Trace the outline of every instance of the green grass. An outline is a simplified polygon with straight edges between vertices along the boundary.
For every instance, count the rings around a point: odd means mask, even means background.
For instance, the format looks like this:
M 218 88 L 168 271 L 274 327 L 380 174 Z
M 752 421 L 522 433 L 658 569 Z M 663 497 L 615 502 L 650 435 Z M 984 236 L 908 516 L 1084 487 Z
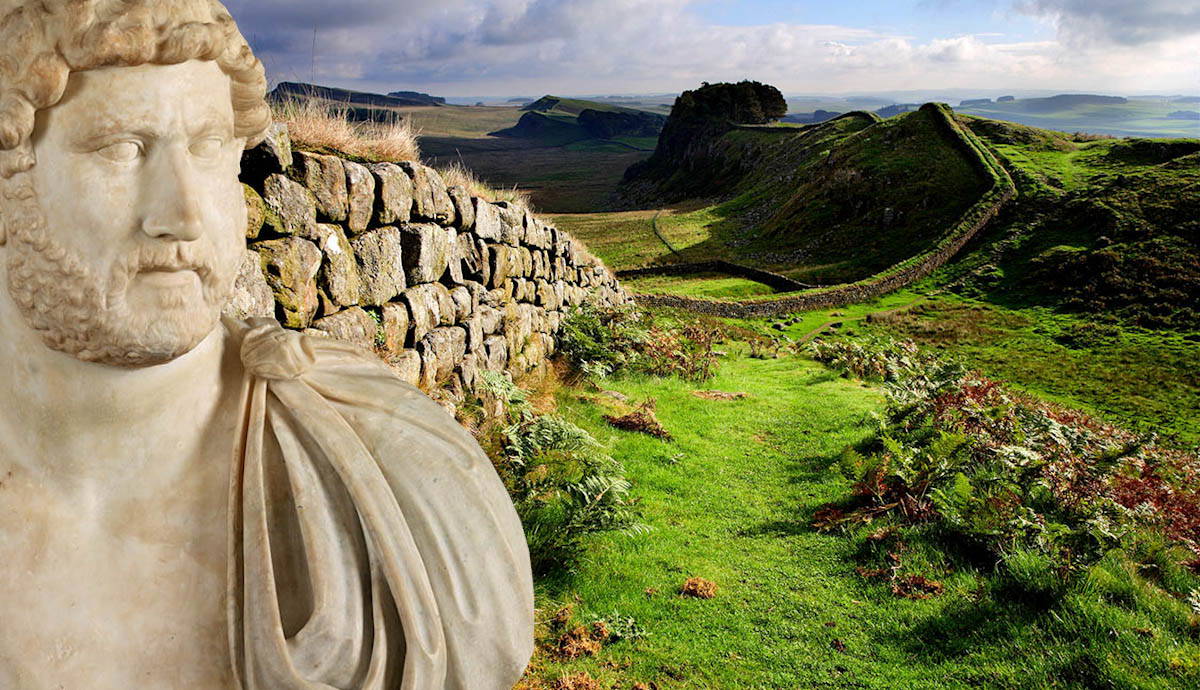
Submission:
M 1017 309 L 946 295 L 928 299 L 916 308 L 871 322 L 847 322 L 840 333 L 873 332 L 906 338 L 955 356 L 991 377 L 1003 380 L 1040 397 L 1088 412 L 1126 428 L 1157 433 L 1189 446 L 1200 442 L 1200 334 L 1156 331 L 1096 323 L 1087 318 L 1036 307 Z M 790 335 L 802 333 L 804 326 L 793 326 L 786 332 Z
M 639 293 L 673 294 L 706 298 L 738 298 L 759 295 L 768 295 L 777 292 L 772 288 L 759 282 L 715 272 L 703 272 L 684 276 L 650 276 L 625 279 L 621 283 L 629 290 Z
M 576 572 L 538 584 L 539 621 L 548 621 L 561 605 L 574 607 L 573 625 L 600 619 L 635 619 L 647 636 L 608 644 L 596 656 L 564 661 L 551 653 L 555 635 L 545 632 L 526 687 L 540 688 L 566 674 L 587 672 L 605 688 L 654 683 L 661 690 L 693 689 L 858 688 L 1164 688 L 1185 687 L 1200 674 L 1200 651 L 1187 637 L 1187 610 L 1161 608 L 1162 600 L 1126 576 L 1118 559 L 1096 571 L 1087 585 L 1056 607 L 1010 599 L 992 587 L 986 568 L 966 563 L 947 564 L 917 542 L 905 557 L 906 567 L 943 582 L 945 594 L 925 601 L 895 598 L 885 585 L 859 577 L 854 569 L 873 547 L 862 533 L 851 538 L 810 528 L 814 511 L 847 495 L 849 482 L 830 466 L 843 449 L 871 434 L 867 418 L 881 409 L 881 396 L 871 387 L 840 377 L 805 358 L 751 359 L 742 342 L 718 344 L 726 354 L 716 379 L 700 384 L 633 374 L 607 379 L 601 386 L 629 396 L 632 405 L 653 397 L 660 422 L 675 436 L 672 442 L 610 428 L 601 417 L 610 411 L 607 395 L 566 387 L 557 392 L 558 412 L 599 439 L 625 466 L 650 532 L 635 536 L 608 534 L 595 537 Z M 720 589 L 711 601 L 680 597 L 679 586 L 692 576 L 714 581 Z M 697 389 L 747 392 L 750 397 L 733 401 L 705 401 L 690 394 Z

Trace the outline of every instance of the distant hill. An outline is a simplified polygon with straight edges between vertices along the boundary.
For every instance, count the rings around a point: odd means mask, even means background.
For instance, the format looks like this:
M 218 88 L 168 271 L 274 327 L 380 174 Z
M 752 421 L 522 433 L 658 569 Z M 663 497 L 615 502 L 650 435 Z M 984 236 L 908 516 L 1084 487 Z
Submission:
M 894 104 L 876 110 L 875 113 L 881 117 L 885 118 L 889 118 L 903 113 L 912 112 L 919 108 L 921 104 L 913 103 L 906 103 L 902 104 Z
M 830 111 L 821 109 L 818 109 L 810 113 L 790 113 L 782 118 L 781 121 L 785 122 L 803 124 L 815 124 L 827 121 L 842 114 L 841 112 Z
M 538 140 L 545 145 L 561 145 L 587 140 L 656 139 L 666 123 L 666 116 L 632 108 L 578 99 L 570 99 L 547 95 L 521 108 L 525 112 L 515 126 L 494 132 L 492 136 L 532 139 Z
M 404 100 L 408 100 L 435 106 L 438 105 L 445 105 L 447 100 L 443 97 L 436 97 L 425 93 L 410 91 L 396 91 L 387 93 L 388 97 Z
M 1041 113 L 1058 111 L 1085 105 L 1119 105 L 1128 103 L 1128 99 L 1123 97 L 1085 94 L 1062 94 L 1049 97 L 1024 99 L 1019 100 L 1020 107 L 1026 112 L 1035 113 Z
M 340 103 L 366 106 L 381 107 L 436 106 L 444 105 L 444 99 L 440 99 L 423 94 L 415 94 L 420 97 L 400 97 L 393 95 L 386 95 L 294 82 L 280 82 L 267 97 L 276 100 L 291 98 L 318 98 Z

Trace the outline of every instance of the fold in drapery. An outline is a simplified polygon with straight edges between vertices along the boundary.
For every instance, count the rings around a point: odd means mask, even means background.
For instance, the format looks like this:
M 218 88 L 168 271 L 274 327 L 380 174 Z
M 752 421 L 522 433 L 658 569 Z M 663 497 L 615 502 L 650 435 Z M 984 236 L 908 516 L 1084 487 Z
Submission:
M 529 557 L 519 520 L 498 476 L 478 444 L 447 412 L 414 387 L 394 377 L 384 365 L 351 345 L 283 330 L 271 319 L 225 323 L 242 338 L 241 355 L 247 374 L 243 436 L 231 484 L 229 601 L 230 643 L 236 672 L 244 690 L 480 690 L 512 688 L 531 654 L 533 605 Z

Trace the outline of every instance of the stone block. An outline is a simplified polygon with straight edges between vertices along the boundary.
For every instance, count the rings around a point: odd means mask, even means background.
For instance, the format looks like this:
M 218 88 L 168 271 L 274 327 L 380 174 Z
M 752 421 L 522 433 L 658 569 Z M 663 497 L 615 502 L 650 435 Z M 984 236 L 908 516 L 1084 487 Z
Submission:
M 233 296 L 223 310 L 223 314 L 232 318 L 242 320 L 254 317 L 275 317 L 275 304 L 273 294 L 263 272 L 261 256 L 254 251 L 247 248 L 234 287 Z
M 454 306 L 455 323 L 460 323 L 468 318 L 471 314 L 473 310 L 473 300 L 470 292 L 465 286 L 459 285 L 448 290 Z
M 484 350 L 486 353 L 486 363 L 485 368 L 492 371 L 503 371 L 506 367 L 508 360 L 508 355 L 507 342 L 504 336 L 499 334 L 489 336 L 485 339 Z
M 360 303 L 365 305 L 382 306 L 406 289 L 406 282 L 403 260 L 402 240 L 400 230 L 391 226 L 376 229 L 358 236 L 350 242 L 359 266 L 360 286 Z
M 422 362 L 420 355 L 415 349 L 406 349 L 389 357 L 387 363 L 400 379 L 415 386 L 419 385 Z
M 292 148 L 286 124 L 275 121 L 269 128 L 263 141 L 253 148 L 243 152 L 241 162 L 241 178 L 254 185 L 258 185 L 270 175 L 286 173 L 291 165 L 293 157 Z
M 266 216 L 266 206 L 260 194 L 247 184 L 242 185 L 247 211 L 247 223 L 245 235 L 247 239 L 256 239 L 260 233 Z
M 408 338 L 410 331 L 410 319 L 409 310 L 406 304 L 398 302 L 390 302 L 382 306 L 382 314 L 381 323 L 384 349 L 393 354 L 401 352 L 408 344 Z
M 321 265 L 321 252 L 312 242 L 296 237 L 287 237 L 255 243 L 252 248 L 259 254 L 267 282 L 273 293 L 281 323 L 286 327 L 300 329 L 308 327 L 319 305 L 317 290 L 316 277 Z
M 368 229 L 374 217 L 376 198 L 376 179 L 369 169 L 362 165 L 351 161 L 343 161 L 346 177 L 347 199 L 347 217 L 346 224 L 349 231 L 353 234 L 361 233 Z
M 455 326 L 434 328 L 419 341 L 417 349 L 421 356 L 422 363 L 421 388 L 429 390 L 448 379 L 466 354 L 466 332 L 463 328 Z
M 447 269 L 450 253 L 449 235 L 446 229 L 434 224 L 409 224 L 402 227 L 402 234 L 404 269 L 410 283 L 416 284 L 439 281 Z
M 495 242 L 499 242 L 502 235 L 502 223 L 499 207 L 479 198 L 474 198 L 475 222 L 473 232 L 478 238 Z
M 358 265 L 352 245 L 346 237 L 341 226 L 329 224 L 318 224 L 313 237 L 309 238 L 317 243 L 322 252 L 324 259 L 318 278 L 318 287 L 338 309 L 358 305 L 360 301 L 361 283 Z
M 358 307 L 353 307 L 332 315 L 315 320 L 312 324 L 313 329 L 325 332 L 337 339 L 354 344 L 369 350 L 373 349 L 379 329 L 379 324 L 365 311 Z
M 469 231 L 473 229 L 475 225 L 475 207 L 474 202 L 468 190 L 460 186 L 455 186 L 448 189 L 448 193 L 453 203 L 457 217 L 457 227 L 462 231 Z
M 412 324 L 412 342 L 419 342 L 427 332 L 441 325 L 452 325 L 454 321 L 454 303 L 446 287 L 439 283 L 426 283 L 408 288 L 403 294 L 403 302 L 407 305 Z
M 348 198 L 346 174 L 341 157 L 318 154 L 305 151 L 296 151 L 293 155 L 293 165 L 288 175 L 306 187 L 314 196 L 319 219 L 340 223 L 346 221 L 348 210 Z
M 412 180 L 402 168 L 392 163 L 375 163 L 367 166 L 375 179 L 376 198 L 375 203 L 375 223 L 379 225 L 390 225 L 398 223 L 405 223 L 411 220 L 414 189 Z
M 433 222 L 443 225 L 452 225 L 455 220 L 455 207 L 447 191 L 446 186 L 439 173 L 433 169 L 416 162 L 409 161 L 398 163 L 413 181 L 413 219 Z
M 265 207 L 264 224 L 269 230 L 278 235 L 311 235 L 316 226 L 316 202 L 312 194 L 308 189 L 291 179 L 281 174 L 274 174 L 267 177 L 263 184 L 263 198 Z
M 519 269 L 519 255 L 516 248 L 503 244 L 493 244 L 488 247 L 490 257 L 489 262 L 491 267 L 488 284 L 492 287 L 500 287 L 511 276 L 516 274 Z

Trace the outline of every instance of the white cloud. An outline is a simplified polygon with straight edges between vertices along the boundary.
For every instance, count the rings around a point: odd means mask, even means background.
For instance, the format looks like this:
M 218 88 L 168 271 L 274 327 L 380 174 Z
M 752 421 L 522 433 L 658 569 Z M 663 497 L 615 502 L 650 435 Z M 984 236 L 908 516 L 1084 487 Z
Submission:
M 953 35 L 923 41 L 857 27 L 781 23 L 752 26 L 726 26 L 706 22 L 690 8 L 695 0 L 441 0 L 436 4 L 416 1 L 232 0 L 227 4 L 275 80 L 308 80 L 311 74 L 313 26 L 317 27 L 317 81 L 327 84 L 378 91 L 415 88 L 443 94 L 484 95 L 675 91 L 710 82 L 750 78 L 774 84 L 787 92 L 823 92 L 964 87 L 1078 89 L 1109 91 L 1195 88 L 1194 60 L 1183 59 L 1178 37 L 1141 44 L 1135 49 L 1116 40 L 1103 46 L 1083 45 L 1063 28 L 1069 17 L 1079 16 L 1094 0 L 1031 0 L 1020 7 L 1056 23 L 1061 37 L 1056 41 L 998 42 L 1004 36 L 993 33 Z M 1166 12 L 1167 0 L 1142 0 Z

